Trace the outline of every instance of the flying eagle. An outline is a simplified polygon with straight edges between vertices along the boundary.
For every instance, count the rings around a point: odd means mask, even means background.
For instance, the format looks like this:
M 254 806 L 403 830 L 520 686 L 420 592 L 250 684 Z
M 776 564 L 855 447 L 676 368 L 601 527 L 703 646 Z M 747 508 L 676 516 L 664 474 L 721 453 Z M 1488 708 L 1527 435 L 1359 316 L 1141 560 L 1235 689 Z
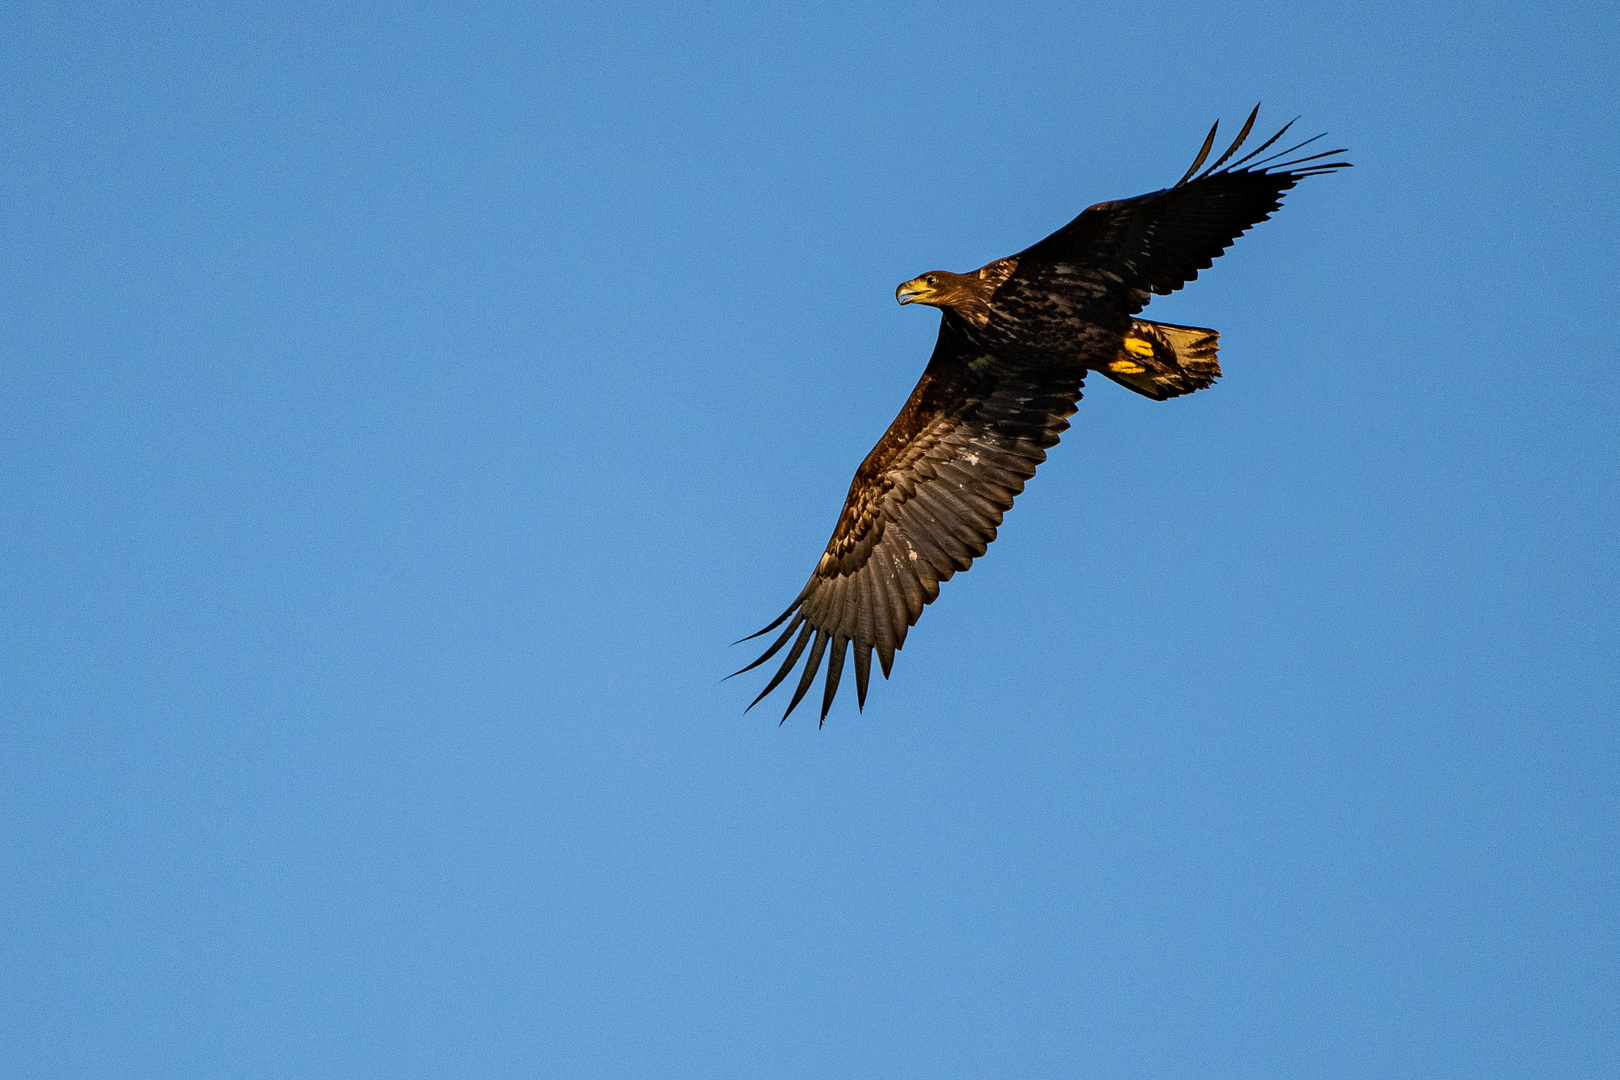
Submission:
M 785 680 L 808 648 L 808 660 L 783 720 L 798 706 L 827 658 L 822 723 L 837 693 L 847 649 L 852 645 L 859 707 L 864 707 L 874 649 L 886 679 L 911 625 L 938 595 L 939 585 L 983 555 L 1008 509 L 1069 424 L 1089 370 L 1157 401 L 1209 387 L 1219 375 L 1216 331 L 1136 319 L 1153 294 L 1167 295 L 1192 280 L 1242 234 L 1280 208 L 1283 195 L 1303 178 L 1348 167 L 1338 150 L 1294 156 L 1322 135 L 1261 158 L 1292 127 L 1292 122 L 1242 159 L 1231 160 L 1254 126 L 1258 105 L 1230 147 L 1202 173 L 1219 125 L 1212 127 L 1189 171 L 1174 186 L 1133 198 L 1096 204 L 1041 242 L 967 274 L 933 271 L 899 285 L 896 299 L 938 307 L 942 313 L 938 340 L 929 363 L 902 410 L 856 472 L 833 535 L 803 590 L 783 614 L 751 639 L 789 623 L 772 645 L 737 675 L 765 663 L 791 642 L 787 656 L 754 705 Z

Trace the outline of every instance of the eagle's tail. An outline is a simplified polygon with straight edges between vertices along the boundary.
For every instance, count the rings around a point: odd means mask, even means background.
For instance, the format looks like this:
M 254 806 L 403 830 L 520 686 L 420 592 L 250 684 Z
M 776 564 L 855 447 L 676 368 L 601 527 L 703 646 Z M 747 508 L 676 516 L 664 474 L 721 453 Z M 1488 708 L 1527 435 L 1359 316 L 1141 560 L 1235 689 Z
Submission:
M 1134 319 L 1117 358 L 1103 366 L 1101 373 L 1127 388 L 1157 401 L 1187 394 L 1210 386 L 1221 374 L 1217 358 L 1218 334 L 1215 330 Z

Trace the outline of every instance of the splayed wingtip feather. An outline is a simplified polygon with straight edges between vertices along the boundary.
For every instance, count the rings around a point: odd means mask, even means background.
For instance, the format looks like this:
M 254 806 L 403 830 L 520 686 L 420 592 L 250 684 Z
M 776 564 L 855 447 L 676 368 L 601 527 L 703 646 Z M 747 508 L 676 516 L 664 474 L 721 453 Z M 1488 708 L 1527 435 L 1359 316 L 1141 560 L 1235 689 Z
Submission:
M 798 637 L 783 664 L 771 681 L 745 710 L 745 713 L 760 702 L 782 682 L 797 662 L 804 649 L 810 634 L 814 627 L 806 621 L 803 626 Z
M 1179 187 L 1186 183 L 1199 169 L 1203 164 L 1211 150 L 1218 127 L 1218 119 L 1212 126 L 1203 144 L 1201 149 L 1188 171 L 1174 186 Z
M 1292 154 L 1313 142 L 1324 137 L 1327 133 L 1323 132 L 1295 144 L 1287 149 L 1271 154 L 1254 162 L 1250 165 L 1250 169 L 1259 169 L 1263 166 L 1270 168 L 1275 168 L 1279 166 L 1268 166 L 1269 163 Z
M 818 727 L 823 726 L 837 692 L 841 677 L 845 654 L 849 643 L 847 637 L 840 632 L 833 636 L 832 651 L 829 655 L 823 702 Z
M 1229 164 L 1228 171 L 1234 171 L 1257 156 L 1263 153 L 1283 136 L 1301 117 L 1296 116 L 1258 147 L 1251 151 L 1243 157 Z
M 809 586 L 807 585 L 785 611 L 768 625 L 760 630 L 731 643 L 733 646 L 761 636 L 773 630 L 783 622 L 796 610 L 801 606 L 809 591 Z
M 871 655 L 871 645 L 857 643 L 854 648 L 858 705 L 858 711 L 864 712 L 864 704 L 869 682 Z
M 1237 136 L 1225 152 L 1213 163 L 1206 169 L 1200 178 L 1211 175 L 1238 150 L 1251 131 L 1257 118 L 1260 106 L 1257 102 Z
M 819 670 L 829 637 L 827 630 L 818 630 L 801 678 L 790 703 L 783 715 L 782 722 L 795 710 L 806 694 Z
M 760 656 L 750 664 L 726 677 L 722 681 L 756 668 L 772 657 L 784 645 L 803 619 L 802 613 L 790 623 L 779 639 Z

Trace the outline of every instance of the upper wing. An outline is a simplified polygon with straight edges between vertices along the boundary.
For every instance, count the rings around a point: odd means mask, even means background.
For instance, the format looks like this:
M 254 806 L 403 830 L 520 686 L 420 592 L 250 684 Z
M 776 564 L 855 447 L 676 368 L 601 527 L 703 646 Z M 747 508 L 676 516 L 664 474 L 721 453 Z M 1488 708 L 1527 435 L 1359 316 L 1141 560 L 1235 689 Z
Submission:
M 1216 128 L 1212 128 L 1190 170 L 1175 186 L 1130 199 L 1096 204 L 1058 231 L 1018 254 L 1017 276 L 1053 285 L 1078 277 L 1107 292 L 1119 295 L 1130 315 L 1143 310 L 1153 294 L 1168 294 L 1193 279 L 1243 233 L 1279 209 L 1284 194 L 1303 178 L 1350 167 L 1346 161 L 1325 161 L 1343 149 L 1290 158 L 1315 138 L 1260 158 L 1290 128 L 1292 121 L 1253 152 L 1227 164 L 1250 133 L 1259 110 L 1257 105 L 1233 144 L 1208 168 L 1198 174 L 1212 147 Z
M 864 705 L 873 648 L 877 650 L 885 678 L 909 630 L 943 582 L 984 554 L 1006 512 L 1066 428 L 1080 396 L 1084 368 L 1047 359 L 1037 363 L 984 353 L 971 347 L 955 314 L 947 311 L 928 367 L 899 415 L 856 473 L 833 536 L 810 579 L 792 605 L 757 637 L 792 619 L 774 644 L 742 672 L 761 665 L 796 637 L 784 663 L 754 704 L 777 688 L 810 645 L 809 659 L 784 718 L 798 705 L 813 682 L 829 641 L 832 645 L 821 712 L 823 722 L 837 691 L 847 645 L 853 644 L 859 702 Z

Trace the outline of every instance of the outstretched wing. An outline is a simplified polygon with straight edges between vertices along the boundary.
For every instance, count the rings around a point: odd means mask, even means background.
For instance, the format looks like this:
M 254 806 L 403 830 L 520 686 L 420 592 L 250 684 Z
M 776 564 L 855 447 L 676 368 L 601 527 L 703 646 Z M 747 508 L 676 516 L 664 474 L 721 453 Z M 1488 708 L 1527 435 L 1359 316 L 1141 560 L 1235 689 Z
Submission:
M 1079 399 L 1084 370 L 1076 364 L 987 354 L 972 347 L 956 314 L 945 312 L 933 357 L 905 406 L 856 473 L 833 536 L 804 589 L 783 614 L 754 638 L 788 624 L 766 653 L 736 674 L 759 667 L 792 641 L 788 655 L 755 704 L 783 682 L 809 647 L 809 656 L 784 720 L 808 692 L 825 654 L 829 657 L 821 714 L 823 722 L 838 689 L 847 647 L 853 645 L 858 701 L 863 707 L 874 649 L 886 678 L 911 626 L 938 594 L 940 584 L 984 554 L 1007 510 L 1065 429 Z
M 1116 295 L 1130 315 L 1142 310 L 1154 294 L 1169 294 L 1193 279 L 1241 235 L 1279 209 L 1284 194 L 1304 178 L 1349 167 L 1349 162 L 1326 160 L 1345 151 L 1337 150 L 1294 156 L 1322 135 L 1262 157 L 1291 128 L 1292 122 L 1246 156 L 1229 162 L 1250 133 L 1258 113 L 1257 105 L 1232 145 L 1210 167 L 1199 173 L 1214 143 L 1216 128 L 1212 128 L 1191 168 L 1175 186 L 1129 199 L 1095 204 L 1058 231 L 1019 253 L 1015 281 L 1052 287 L 1084 280 L 1088 291 Z

